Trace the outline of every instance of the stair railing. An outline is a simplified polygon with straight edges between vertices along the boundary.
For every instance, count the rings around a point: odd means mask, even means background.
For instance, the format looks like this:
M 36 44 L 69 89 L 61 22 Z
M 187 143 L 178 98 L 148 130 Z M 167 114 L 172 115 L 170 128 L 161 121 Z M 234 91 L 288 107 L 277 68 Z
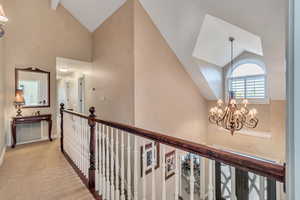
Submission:
M 232 200 L 250 200 L 254 199 L 265 200 L 279 200 L 284 189 L 285 179 L 285 165 L 278 164 L 226 151 L 147 130 L 119 123 L 98 119 L 95 114 L 95 107 L 89 108 L 90 116 L 63 109 L 65 105 L 61 104 L 60 112 L 61 116 L 61 150 L 74 169 L 96 199 L 109 200 L 150 200 L 183 199 L 195 200 L 200 199 L 216 200 L 228 198 Z

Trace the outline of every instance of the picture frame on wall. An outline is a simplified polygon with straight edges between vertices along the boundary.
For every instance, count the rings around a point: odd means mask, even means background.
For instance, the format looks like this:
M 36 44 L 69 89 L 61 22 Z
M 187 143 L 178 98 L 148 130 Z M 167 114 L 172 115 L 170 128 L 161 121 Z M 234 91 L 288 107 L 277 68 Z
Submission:
M 159 168 L 160 164 L 160 151 L 159 144 L 160 143 L 156 142 L 154 144 L 154 155 L 151 155 L 153 154 L 152 149 L 152 143 L 149 143 L 144 146 L 145 147 L 141 146 L 141 177 L 143 177 L 144 171 L 145 170 L 145 174 L 147 175 L 152 172 L 152 157 L 154 156 L 154 168 L 155 170 Z M 145 148 L 146 164 L 145 168 L 144 169 L 144 165 L 143 158 L 144 150 Z
M 174 150 L 166 154 L 165 155 L 165 180 L 167 180 L 173 176 L 174 174 L 175 176 L 176 164 L 176 155 L 175 150 Z

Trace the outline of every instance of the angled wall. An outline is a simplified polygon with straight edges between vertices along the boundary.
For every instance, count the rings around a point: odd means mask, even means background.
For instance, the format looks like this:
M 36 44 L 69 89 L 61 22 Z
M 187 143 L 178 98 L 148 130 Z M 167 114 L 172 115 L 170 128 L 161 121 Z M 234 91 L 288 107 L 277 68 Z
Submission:
M 200 95 L 199 90 L 167 43 L 146 12 L 139 2 L 135 0 L 134 35 L 135 85 L 135 122 L 136 126 L 156 131 L 165 133 L 169 135 L 183 138 L 201 143 L 205 142 L 207 130 L 207 104 L 204 98 Z
M 87 88 L 89 88 L 87 99 L 87 104 L 96 107 L 97 115 L 103 119 L 126 123 L 127 124 L 134 124 L 134 75 L 133 34 L 133 7 L 132 0 L 129 0 L 118 10 L 103 23 L 93 34 L 93 55 L 92 72 L 87 81 Z

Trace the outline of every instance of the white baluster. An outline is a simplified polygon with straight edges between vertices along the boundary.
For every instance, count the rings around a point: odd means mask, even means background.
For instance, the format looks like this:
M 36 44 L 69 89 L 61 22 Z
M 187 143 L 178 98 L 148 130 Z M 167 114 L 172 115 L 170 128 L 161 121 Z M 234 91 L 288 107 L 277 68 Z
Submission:
M 152 162 L 151 166 L 152 170 L 151 168 L 152 172 L 151 174 L 152 176 L 152 200 L 155 200 L 156 199 L 156 195 L 155 180 L 155 156 L 156 158 L 155 154 L 155 143 L 156 142 L 152 141 Z M 157 157 L 156 160 L 156 162 L 159 162 Z
M 111 132 L 110 136 L 111 142 L 110 141 L 111 149 L 110 147 L 111 152 L 110 157 L 110 164 L 111 174 L 110 172 L 111 178 L 111 200 L 114 200 L 115 189 L 114 180 L 115 176 L 114 167 L 114 132 L 113 128 L 110 128 L 110 132 Z
M 128 137 L 127 142 L 127 198 L 128 196 L 127 200 L 131 200 L 131 163 L 130 148 L 131 150 L 130 145 L 130 135 L 128 132 L 127 137 L 128 135 L 127 139 Z
M 236 188 L 235 173 L 235 169 L 234 167 L 230 167 L 231 173 L 231 200 L 235 200 L 237 199 L 236 194 Z
M 175 200 L 178 200 L 179 194 L 179 183 L 178 168 L 178 153 L 176 149 L 175 150 Z
M 85 124 L 86 126 L 86 137 L 87 135 L 85 144 L 86 150 L 86 157 L 85 155 L 86 161 L 86 165 L 85 172 L 86 178 L 88 178 L 88 174 L 89 162 L 89 141 L 90 133 L 88 124 L 88 120 L 87 119 Z
M 114 199 L 118 200 L 120 199 L 120 195 L 119 182 L 120 177 L 119 162 L 119 132 L 120 131 L 116 130 L 116 142 L 115 140 L 116 146 L 115 144 L 116 152 L 116 166 L 115 164 L 116 168 L 116 193 L 115 197 L 117 197 Z
M 205 174 L 206 174 L 205 171 L 205 165 L 206 159 L 204 157 L 200 157 L 200 199 L 205 200 Z
M 190 174 L 191 172 L 190 177 L 190 200 L 194 200 L 194 184 L 195 180 L 194 175 L 194 158 L 192 154 L 190 154 Z
M 105 130 L 106 130 L 104 125 L 102 125 L 102 196 L 105 200 L 107 198 L 106 189 L 106 182 L 107 184 L 106 177 L 107 177 L 106 174 L 106 137 L 105 132 L 106 134 Z
M 86 121 L 84 118 L 83 123 L 83 145 L 82 143 L 83 149 L 83 168 L 82 172 L 85 176 L 86 170 L 86 139 L 87 135 L 86 128 Z
M 84 124 L 84 119 L 81 119 L 80 122 L 81 127 L 80 130 L 81 134 L 80 139 L 80 161 L 81 159 L 80 170 L 82 174 L 84 171 L 84 126 L 83 128 Z
M 72 132 L 70 133 L 70 137 L 71 141 L 70 139 L 71 149 L 71 157 L 73 162 L 75 162 L 74 155 L 74 135 L 75 129 L 74 132 Z M 74 128 L 74 122 L 72 118 L 72 122 L 73 130 Z
M 162 144 L 161 146 L 162 154 L 162 177 L 161 175 L 162 179 L 162 200 L 166 200 L 166 183 L 165 179 L 166 169 L 166 159 L 165 154 L 166 156 L 165 149 L 165 145 Z
M 89 172 L 90 162 L 89 157 L 90 159 L 90 147 L 89 149 L 90 145 L 90 138 L 91 134 L 90 131 L 90 127 L 87 122 L 88 137 L 87 144 L 87 179 L 89 176 Z
M 138 148 L 137 143 L 138 137 L 136 136 L 134 136 L 134 200 L 138 200 L 138 174 L 139 176 L 138 170 L 139 172 L 138 167 Z
M 96 171 L 95 174 L 96 174 L 95 177 L 95 190 L 98 191 L 99 191 L 99 138 L 98 140 L 99 136 L 99 125 L 100 124 L 96 123 L 95 139 L 96 141 L 95 156 Z
M 146 144 L 144 140 L 143 141 L 143 150 L 142 161 L 143 165 L 142 172 L 143 175 L 142 180 L 142 185 L 143 191 L 142 196 L 142 200 L 146 200 L 146 150 L 145 146 Z
M 102 124 L 97 123 L 98 127 L 98 132 L 99 136 L 98 134 L 99 144 L 99 153 L 98 151 L 99 159 L 99 171 L 98 175 L 99 179 L 98 190 L 99 195 L 102 196 L 103 193 L 102 192 L 103 185 L 101 184 L 103 183 L 102 180 L 102 163 L 103 159 L 102 154 L 102 145 L 103 147 L 102 138 Z
M 79 120 L 79 117 L 76 117 L 75 119 L 76 129 L 75 138 L 76 136 L 75 142 L 76 140 L 76 165 L 79 169 L 79 154 L 80 156 L 79 151 L 79 122 L 78 124 Z
M 125 163 L 124 154 L 124 133 L 125 132 L 121 131 L 121 200 L 125 200 L 125 189 L 124 184 L 125 186 L 124 181 L 125 174 L 124 171 L 124 161 Z
M 110 144 L 108 143 L 110 143 L 109 138 L 109 130 L 107 126 L 106 128 L 106 144 L 107 142 L 106 149 L 106 166 L 107 180 L 107 184 L 106 189 L 107 189 L 106 193 L 107 195 L 107 199 L 111 200 L 110 199 L 111 197 L 110 194 L 110 185 L 111 185 L 110 181 L 110 177 L 109 162 L 109 148 Z
M 80 170 L 82 173 L 83 165 L 83 161 L 82 156 L 83 158 L 82 151 L 82 140 L 83 142 L 82 138 L 83 134 L 82 133 L 82 124 L 83 118 L 80 118 L 80 142 L 79 146 L 80 150 Z
M 74 130 L 74 126 L 73 117 L 72 118 L 71 124 L 74 131 L 73 132 L 72 130 L 72 135 L 70 131 L 70 140 L 69 143 L 70 141 L 70 155 L 73 162 L 74 162 L 74 137 L 73 137 L 75 130 Z
M 214 168 L 214 161 L 212 160 L 207 161 L 209 162 L 209 173 L 208 188 L 208 200 L 213 200 L 214 198 L 214 191 L 213 184 Z
M 83 171 L 83 129 L 82 131 L 83 127 L 82 124 L 83 120 L 84 119 L 80 118 L 78 123 L 80 127 L 79 130 L 79 142 L 78 146 L 79 150 L 79 161 L 80 159 L 79 165 L 81 166 L 79 166 L 81 174 Z
M 74 124 L 75 130 L 73 134 L 74 134 L 74 141 L 73 139 L 74 143 L 74 162 L 77 167 L 78 165 L 77 150 L 77 145 L 78 141 L 76 140 L 78 140 L 77 136 L 78 132 L 78 126 L 76 122 L 77 122 L 77 118 L 75 115 L 74 120 Z

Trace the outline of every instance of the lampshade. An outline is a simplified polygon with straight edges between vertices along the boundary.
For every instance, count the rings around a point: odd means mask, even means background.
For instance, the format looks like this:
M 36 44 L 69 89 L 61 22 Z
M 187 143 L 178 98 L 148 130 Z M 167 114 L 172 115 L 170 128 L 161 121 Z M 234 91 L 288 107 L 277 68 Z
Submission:
M 23 95 L 23 93 L 24 95 L 23 90 L 19 89 L 16 90 L 15 103 L 16 105 L 20 105 L 25 104 L 25 100 Z
M 8 21 L 8 18 L 7 18 L 3 9 L 2 5 L 0 5 L 0 23 L 4 23 Z

